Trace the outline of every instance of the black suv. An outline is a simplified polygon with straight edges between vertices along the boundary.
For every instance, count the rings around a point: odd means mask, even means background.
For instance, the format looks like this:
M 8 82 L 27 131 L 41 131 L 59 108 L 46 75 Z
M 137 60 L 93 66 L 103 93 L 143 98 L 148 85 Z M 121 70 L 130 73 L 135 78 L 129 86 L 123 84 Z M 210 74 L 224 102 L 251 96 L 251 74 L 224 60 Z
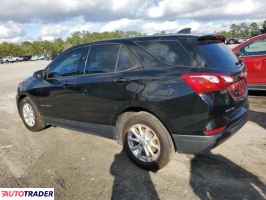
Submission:
M 222 142 L 242 127 L 247 120 L 248 112 L 248 106 L 245 67 L 224 44 L 224 37 L 216 35 L 199 36 L 195 35 L 177 34 L 179 35 L 154 36 L 108 40 L 83 44 L 70 48 L 61 54 L 43 70 L 35 72 L 33 76 L 20 83 L 18 89 L 17 102 L 19 113 L 26 127 L 32 131 L 39 131 L 50 125 L 59 126 L 86 131 L 109 138 L 115 139 L 122 144 L 130 159 L 143 168 L 150 170 L 158 170 L 167 164 L 173 152 L 196 154 L 207 152 Z

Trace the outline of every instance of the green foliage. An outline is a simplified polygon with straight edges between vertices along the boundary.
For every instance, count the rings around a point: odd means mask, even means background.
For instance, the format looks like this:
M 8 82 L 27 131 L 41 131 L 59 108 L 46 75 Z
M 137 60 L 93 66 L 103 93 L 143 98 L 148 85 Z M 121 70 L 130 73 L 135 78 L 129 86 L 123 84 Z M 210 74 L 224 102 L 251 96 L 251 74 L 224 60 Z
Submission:
M 41 54 L 47 54 L 52 55 L 50 54 L 61 52 L 68 48 L 77 44 L 95 41 L 98 40 L 110 39 L 117 38 L 132 37 L 136 36 L 140 36 L 144 35 L 140 33 L 135 31 L 129 31 L 125 32 L 121 31 L 107 32 L 100 32 L 102 33 L 94 32 L 83 31 L 81 32 L 75 32 L 69 37 L 64 41 L 60 38 L 55 39 L 53 42 L 47 41 L 22 42 L 21 44 L 15 44 L 4 42 L 0 45 L 0 57 L 11 56 L 21 56 Z
M 263 22 L 261 30 L 260 30 L 262 34 L 265 33 L 266 33 L 266 20 L 263 21 L 265 22 Z
M 11 56 L 21 56 L 41 54 L 47 54 L 52 55 L 50 54 L 61 52 L 70 47 L 81 43 L 92 42 L 92 41 L 109 39 L 130 37 L 143 36 L 143 34 L 135 31 L 129 31 L 125 32 L 121 31 L 107 32 L 97 32 L 81 31 L 83 32 L 78 31 L 73 33 L 64 41 L 60 38 L 55 39 L 54 41 L 39 41 L 29 42 L 27 41 L 20 44 L 16 44 L 4 42 L 0 45 L 0 57 Z M 262 24 L 258 24 L 254 22 L 249 25 L 245 23 L 237 24 L 232 24 L 229 29 L 229 31 L 223 31 L 218 34 L 224 35 L 228 38 L 246 38 L 251 37 L 257 35 L 261 33 L 266 33 L 266 19 Z M 166 32 L 162 30 L 161 32 L 155 33 L 155 35 L 162 34 L 166 34 Z
M 250 36 L 252 36 L 252 37 L 257 35 L 260 34 L 260 29 L 259 24 L 258 24 L 254 22 L 249 25 L 250 29 Z
M 66 42 L 72 45 L 74 45 L 82 43 L 90 42 L 98 40 L 103 40 L 107 39 L 120 38 L 129 37 L 142 36 L 143 34 L 133 31 L 129 31 L 125 32 L 121 31 L 109 32 L 91 32 L 83 31 L 81 32 L 80 31 L 72 33 L 71 37 L 67 38 L 67 40 Z
M 248 38 L 253 37 L 262 33 L 266 33 L 266 20 L 261 24 L 259 24 L 255 22 L 253 22 L 250 24 L 249 25 L 245 23 L 235 24 L 231 24 L 229 31 L 224 31 L 218 33 L 221 34 L 225 36 L 227 38 Z

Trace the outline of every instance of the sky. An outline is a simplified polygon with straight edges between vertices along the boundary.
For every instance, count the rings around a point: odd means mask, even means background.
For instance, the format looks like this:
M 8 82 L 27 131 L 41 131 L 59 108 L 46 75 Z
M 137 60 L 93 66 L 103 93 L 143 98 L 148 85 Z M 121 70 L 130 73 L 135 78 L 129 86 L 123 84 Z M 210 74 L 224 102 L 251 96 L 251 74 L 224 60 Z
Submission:
M 184 28 L 191 27 L 193 33 L 197 34 L 212 33 L 229 29 L 230 24 L 243 22 L 250 23 L 254 21 L 259 23 L 266 19 L 266 0 L 168 0 L 1 0 L 0 11 L 0 42 L 4 41 L 18 43 L 23 41 L 46 40 L 53 40 L 59 37 L 64 39 L 71 35 L 74 31 L 84 31 L 97 32 L 121 30 L 124 31 L 136 31 L 148 34 L 164 31 L 170 33 L 174 33 Z

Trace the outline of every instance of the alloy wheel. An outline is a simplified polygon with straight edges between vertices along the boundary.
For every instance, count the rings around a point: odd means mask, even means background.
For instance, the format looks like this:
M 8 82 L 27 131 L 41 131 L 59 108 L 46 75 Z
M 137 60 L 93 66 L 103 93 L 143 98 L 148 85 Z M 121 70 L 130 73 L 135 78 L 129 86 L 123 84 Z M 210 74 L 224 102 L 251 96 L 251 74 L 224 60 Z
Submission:
M 127 136 L 127 140 L 129 148 L 133 155 L 138 159 L 144 162 L 150 162 L 155 161 L 158 157 L 160 153 L 160 142 L 156 134 L 152 129 L 145 125 L 141 124 L 136 124 L 130 128 Z
M 29 103 L 25 103 L 23 106 L 22 110 L 23 116 L 24 119 L 26 123 L 29 127 L 33 127 L 34 126 L 36 122 L 35 113 L 33 108 Z

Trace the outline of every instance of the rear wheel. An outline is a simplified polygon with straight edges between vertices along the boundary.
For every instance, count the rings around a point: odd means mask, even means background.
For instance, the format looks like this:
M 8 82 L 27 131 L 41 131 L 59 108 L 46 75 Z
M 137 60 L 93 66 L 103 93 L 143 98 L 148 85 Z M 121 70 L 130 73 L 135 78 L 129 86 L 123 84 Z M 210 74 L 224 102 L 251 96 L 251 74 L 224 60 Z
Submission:
M 28 97 L 24 97 L 19 103 L 19 109 L 20 115 L 23 120 L 25 126 L 31 131 L 36 132 L 41 130 L 45 128 L 46 126 L 45 124 L 41 118 L 40 114 L 36 106 L 32 100 Z
M 128 117 L 123 125 L 123 138 L 124 148 L 129 158 L 139 166 L 144 169 L 149 170 L 155 171 L 160 169 L 166 165 L 169 161 L 174 150 L 173 143 L 171 138 L 167 130 L 161 122 L 154 116 L 146 112 L 138 112 Z

